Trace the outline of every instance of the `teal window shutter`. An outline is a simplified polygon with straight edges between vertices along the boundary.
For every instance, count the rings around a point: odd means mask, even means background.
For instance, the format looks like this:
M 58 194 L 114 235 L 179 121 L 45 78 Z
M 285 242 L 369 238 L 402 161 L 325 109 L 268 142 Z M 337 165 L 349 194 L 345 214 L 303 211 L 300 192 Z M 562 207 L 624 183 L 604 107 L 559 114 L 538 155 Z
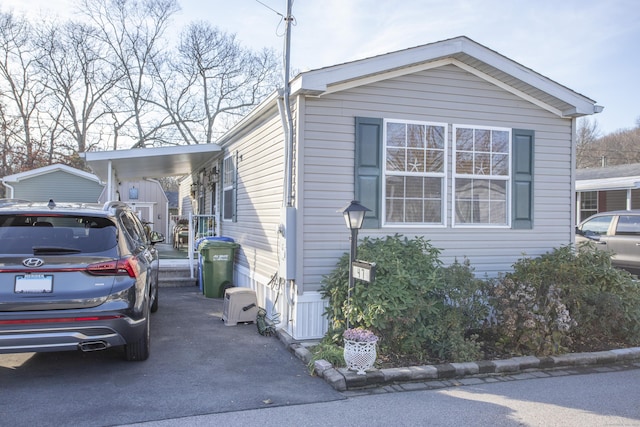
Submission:
M 534 131 L 528 130 L 512 129 L 512 152 L 513 158 L 512 189 L 513 200 L 512 207 L 512 229 L 533 229 L 533 195 L 534 153 L 534 142 L 535 138 Z
M 355 117 L 355 199 L 372 211 L 367 213 L 362 228 L 380 228 L 381 224 L 382 176 L 382 145 L 383 119 Z

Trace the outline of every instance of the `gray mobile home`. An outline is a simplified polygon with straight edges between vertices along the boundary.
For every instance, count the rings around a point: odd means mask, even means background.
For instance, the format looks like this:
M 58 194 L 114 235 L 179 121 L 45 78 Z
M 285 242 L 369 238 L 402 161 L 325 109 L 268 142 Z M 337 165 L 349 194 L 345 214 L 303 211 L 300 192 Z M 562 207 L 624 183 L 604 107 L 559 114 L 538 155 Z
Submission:
M 272 94 L 215 143 L 200 147 L 171 147 L 95 155 L 87 152 L 87 161 L 93 170 L 118 170 L 118 175 L 172 167 L 175 173 L 181 157 L 190 164 L 180 196 L 190 198 L 192 212 L 216 217 L 216 233 L 234 239 L 240 246 L 235 259 L 234 284 L 255 289 L 259 304 L 280 321 L 277 326 L 297 340 L 323 337 L 328 322 L 322 317 L 325 305 L 320 293 L 323 278 L 350 247 L 349 232 L 339 211 L 354 199 L 371 209 L 359 236 L 382 237 L 389 235 L 423 236 L 441 250 L 444 263 L 468 257 L 478 274 L 494 275 L 508 270 L 523 253 L 534 256 L 573 242 L 576 208 L 574 195 L 576 118 L 602 111 L 594 101 L 463 36 L 447 40 L 298 74 L 282 92 Z M 135 154 L 135 167 L 127 160 Z
M 292 138 L 284 131 L 286 105 L 278 94 L 272 95 L 218 141 L 224 154 L 214 165 L 222 174 L 212 198 L 219 200 L 222 235 L 234 238 L 241 246 L 236 265 L 236 284 L 256 289 L 260 305 L 279 315 L 280 326 L 295 339 L 319 338 L 325 333 L 324 304 L 319 292 L 323 276 L 331 271 L 342 254 L 349 251 L 349 233 L 339 210 L 354 199 L 371 209 L 359 236 L 381 237 L 397 233 L 409 236 L 424 236 L 441 249 L 444 262 L 467 257 L 479 274 L 495 275 L 508 270 L 523 253 L 534 256 L 572 242 L 576 208 L 574 199 L 576 118 L 603 110 L 595 102 L 463 36 L 375 57 L 301 73 L 291 80 Z M 194 183 L 201 171 L 193 171 Z

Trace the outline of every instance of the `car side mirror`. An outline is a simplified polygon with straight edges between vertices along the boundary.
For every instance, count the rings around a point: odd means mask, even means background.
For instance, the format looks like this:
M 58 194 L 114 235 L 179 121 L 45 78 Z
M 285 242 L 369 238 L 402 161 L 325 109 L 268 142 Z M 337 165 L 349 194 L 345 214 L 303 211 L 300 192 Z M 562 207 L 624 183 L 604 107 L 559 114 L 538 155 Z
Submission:
M 150 240 L 152 244 L 160 243 L 165 241 L 165 237 L 162 233 L 155 231 L 151 231 L 150 234 Z

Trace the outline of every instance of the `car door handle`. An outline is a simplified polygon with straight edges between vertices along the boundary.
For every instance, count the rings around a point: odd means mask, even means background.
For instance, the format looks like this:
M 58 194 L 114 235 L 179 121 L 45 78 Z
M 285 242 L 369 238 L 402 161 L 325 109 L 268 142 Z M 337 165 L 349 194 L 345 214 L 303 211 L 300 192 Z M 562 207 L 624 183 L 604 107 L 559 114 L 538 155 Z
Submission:
M 601 245 L 605 245 L 608 243 L 601 241 L 596 241 L 596 244 Z

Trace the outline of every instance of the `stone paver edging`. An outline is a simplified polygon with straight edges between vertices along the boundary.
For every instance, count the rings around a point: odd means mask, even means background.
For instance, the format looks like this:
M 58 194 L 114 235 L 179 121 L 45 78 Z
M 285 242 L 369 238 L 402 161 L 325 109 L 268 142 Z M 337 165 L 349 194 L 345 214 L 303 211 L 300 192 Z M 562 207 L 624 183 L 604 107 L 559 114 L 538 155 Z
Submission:
M 319 360 L 314 363 L 315 372 L 335 389 L 339 391 L 357 390 L 369 387 L 381 387 L 399 383 L 408 383 L 426 381 L 448 380 L 460 378 L 515 374 L 540 370 L 548 370 L 635 362 L 640 361 L 640 347 L 629 348 L 587 353 L 573 353 L 556 356 L 542 357 L 526 356 L 507 359 L 419 366 L 382 369 L 369 369 L 365 375 L 359 375 L 344 368 L 336 368 L 325 360 Z M 279 336 L 293 353 L 307 364 L 311 361 L 311 354 L 308 349 L 299 343 L 287 342 L 286 338 Z

